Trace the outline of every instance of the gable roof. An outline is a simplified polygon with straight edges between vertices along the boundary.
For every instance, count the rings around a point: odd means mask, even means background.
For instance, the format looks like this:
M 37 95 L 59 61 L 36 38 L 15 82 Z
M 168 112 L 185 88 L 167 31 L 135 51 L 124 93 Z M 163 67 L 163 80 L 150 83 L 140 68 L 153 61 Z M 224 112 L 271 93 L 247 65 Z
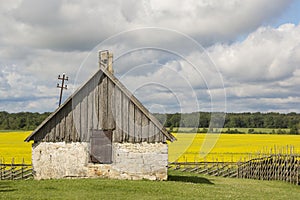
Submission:
M 96 76 L 103 73 L 109 80 L 113 82 L 118 89 L 142 112 L 143 116 L 144 115 L 155 125 L 166 138 L 168 140 L 172 142 L 176 140 L 176 138 L 164 128 L 162 124 L 145 108 L 142 104 L 125 86 L 112 74 L 106 69 L 100 65 L 100 69 L 84 84 L 71 95 L 68 99 L 40 124 L 25 140 L 27 142 L 34 139 L 35 135 L 40 132 L 41 129 L 47 125 L 52 118 L 60 112 L 63 108 L 67 106 L 80 91 Z

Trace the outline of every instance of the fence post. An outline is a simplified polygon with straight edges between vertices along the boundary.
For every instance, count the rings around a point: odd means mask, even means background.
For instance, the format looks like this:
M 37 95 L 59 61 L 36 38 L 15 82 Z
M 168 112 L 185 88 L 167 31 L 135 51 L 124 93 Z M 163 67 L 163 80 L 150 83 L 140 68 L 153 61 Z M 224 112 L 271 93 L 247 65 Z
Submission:
M 11 180 L 15 179 L 14 178 L 14 174 L 13 176 L 14 170 L 13 171 L 14 163 L 14 158 L 12 158 L 11 165 Z
M 241 171 L 240 173 L 241 167 L 240 161 L 239 163 L 238 161 L 238 165 L 237 174 L 238 178 L 242 178 L 241 175 Z
M 299 174 L 300 170 L 300 160 L 298 160 L 297 159 L 296 170 L 297 168 L 296 175 L 296 184 L 299 185 L 300 183 L 300 179 L 299 181 L 300 172 Z M 298 158 L 299 159 L 300 159 L 300 157 Z
M 22 160 L 21 173 L 21 179 L 23 179 L 24 175 L 24 170 L 25 164 L 24 166 L 25 162 L 24 164 L 24 157 Z
M 2 159 L 0 159 L 0 180 L 2 180 Z

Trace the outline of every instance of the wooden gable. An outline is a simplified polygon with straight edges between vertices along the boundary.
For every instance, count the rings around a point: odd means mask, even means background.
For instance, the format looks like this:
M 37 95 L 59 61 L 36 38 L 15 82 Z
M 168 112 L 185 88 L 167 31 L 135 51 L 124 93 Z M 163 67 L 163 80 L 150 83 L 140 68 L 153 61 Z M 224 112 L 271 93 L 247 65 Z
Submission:
M 36 142 L 44 141 L 45 142 L 89 142 L 93 131 L 98 130 L 104 131 L 109 130 L 113 131 L 112 138 L 113 142 L 132 142 L 130 143 L 146 142 L 150 143 L 159 142 L 174 141 L 175 137 L 167 131 L 151 113 L 126 89 L 122 83 L 109 72 L 105 69 L 101 67 L 99 71 L 86 83 L 80 88 L 61 106 L 44 121 L 25 141 L 33 140 Z

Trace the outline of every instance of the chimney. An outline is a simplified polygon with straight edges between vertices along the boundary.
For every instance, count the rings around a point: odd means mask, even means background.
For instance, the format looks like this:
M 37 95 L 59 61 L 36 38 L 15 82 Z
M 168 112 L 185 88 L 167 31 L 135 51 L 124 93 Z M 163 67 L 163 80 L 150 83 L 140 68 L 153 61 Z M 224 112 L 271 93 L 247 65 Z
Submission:
M 113 59 L 113 54 L 107 50 L 102 50 L 104 51 L 99 51 L 99 66 L 103 66 L 106 69 L 112 74 L 114 73 L 112 65 Z

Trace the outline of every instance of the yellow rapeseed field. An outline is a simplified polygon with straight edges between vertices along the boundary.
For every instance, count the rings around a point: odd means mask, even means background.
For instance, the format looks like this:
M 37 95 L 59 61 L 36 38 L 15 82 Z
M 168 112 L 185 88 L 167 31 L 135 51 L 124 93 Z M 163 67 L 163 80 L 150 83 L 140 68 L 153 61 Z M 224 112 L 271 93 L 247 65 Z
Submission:
M 200 151 L 204 141 L 206 134 L 180 133 L 174 134 L 178 140 L 169 144 L 169 162 L 180 161 L 198 162 L 203 161 L 243 161 L 258 156 L 258 153 L 267 154 L 271 152 L 284 153 L 290 153 L 290 147 L 288 152 L 286 146 L 293 146 L 294 153 L 300 154 L 300 136 L 294 135 L 282 135 L 260 134 L 222 134 L 217 137 L 216 143 L 208 154 Z M 15 163 L 21 163 L 24 157 L 25 163 L 31 163 L 31 143 L 24 142 L 24 140 L 32 131 L 21 132 L 23 131 L 15 132 L 1 132 L 0 134 L 0 162 L 4 160 L 6 163 L 10 163 L 13 157 L 14 158 Z M 215 144 L 213 142 L 209 144 Z
M 33 143 L 24 142 L 24 139 L 32 132 L 30 131 L 7 132 L 2 132 L 1 130 L 0 135 L 0 162 L 11 163 L 13 157 L 15 163 L 20 163 L 23 161 L 23 157 L 25 162 L 26 163 L 31 163 L 31 144 Z
M 262 154 L 277 153 L 282 153 L 286 154 L 291 152 L 291 149 L 295 153 L 300 153 L 300 136 L 294 135 L 282 135 L 260 134 L 224 134 L 216 135 L 216 143 L 211 142 L 212 148 L 210 152 L 201 152 L 201 147 L 205 138 L 206 134 L 177 133 L 179 134 L 174 134 L 178 140 L 169 145 L 169 161 L 172 162 L 177 161 L 182 162 L 219 161 L 231 162 L 244 161 L 255 157 L 262 156 Z

